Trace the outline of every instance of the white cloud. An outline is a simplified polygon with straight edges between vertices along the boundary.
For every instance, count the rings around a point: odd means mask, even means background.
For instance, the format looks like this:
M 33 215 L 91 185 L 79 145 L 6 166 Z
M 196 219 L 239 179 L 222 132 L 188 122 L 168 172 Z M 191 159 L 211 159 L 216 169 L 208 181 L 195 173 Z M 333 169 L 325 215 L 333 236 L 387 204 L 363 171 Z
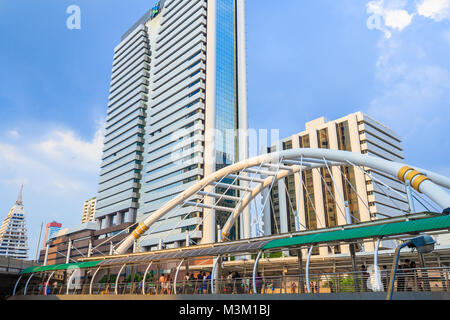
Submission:
M 450 0 L 424 0 L 418 5 L 417 10 L 419 15 L 432 19 L 436 21 L 441 21 L 444 19 L 450 19 Z
M 92 139 L 88 141 L 83 140 L 70 130 L 53 130 L 40 137 L 34 137 L 28 140 L 33 142 L 17 144 L 0 141 L 0 178 L 0 182 L 4 185 L 13 187 L 25 182 L 29 187 L 40 193 L 50 193 L 55 192 L 68 193 L 94 187 L 87 184 L 98 179 L 99 168 L 103 143 L 103 129 L 99 128 Z
M 33 146 L 34 149 L 42 153 L 42 155 L 52 162 L 57 162 L 65 166 L 75 167 L 82 171 L 86 171 L 91 172 L 99 167 L 101 151 L 103 144 L 103 132 L 100 128 L 95 134 L 94 138 L 90 141 L 83 141 L 72 131 L 62 131 L 58 130 L 51 133 L 49 135 L 45 140 Z
M 402 31 L 412 23 L 415 16 L 417 15 L 431 19 L 432 19 L 438 22 L 446 19 L 450 19 L 450 0 L 422 0 L 413 6 L 414 0 L 371 0 L 366 5 L 367 12 L 370 16 L 368 19 L 367 25 L 369 29 L 376 29 L 384 32 L 386 38 L 391 38 L 393 30 Z
M 446 168 L 446 151 L 450 145 L 450 141 L 447 137 L 446 129 L 450 118 L 450 68 L 447 57 L 442 51 L 442 40 L 446 31 L 444 28 L 434 28 L 437 32 L 430 34 L 426 34 L 415 32 L 405 33 L 389 40 L 382 38 L 378 44 L 378 58 L 376 66 L 375 90 L 366 112 L 398 133 L 402 138 L 405 151 L 406 162 L 412 164 L 448 175 L 448 165 Z
M 393 29 L 402 30 L 411 24 L 414 15 L 410 15 L 407 11 L 403 10 L 386 10 L 384 16 L 386 26 L 390 27 Z
M 10 138 L 15 139 L 19 139 L 20 137 L 20 135 L 18 131 L 14 129 L 15 130 L 11 130 L 7 132 L 7 134 Z

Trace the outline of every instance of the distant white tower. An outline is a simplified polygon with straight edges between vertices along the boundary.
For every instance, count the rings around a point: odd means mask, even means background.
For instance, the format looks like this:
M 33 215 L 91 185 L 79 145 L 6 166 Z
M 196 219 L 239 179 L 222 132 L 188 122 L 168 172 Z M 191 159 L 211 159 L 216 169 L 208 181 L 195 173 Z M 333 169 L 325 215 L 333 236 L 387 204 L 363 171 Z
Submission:
M 25 222 L 24 208 L 22 199 L 23 185 L 22 185 L 16 202 L 9 212 L 0 229 L 0 256 L 4 256 L 19 259 L 28 259 L 28 255 L 27 232 Z

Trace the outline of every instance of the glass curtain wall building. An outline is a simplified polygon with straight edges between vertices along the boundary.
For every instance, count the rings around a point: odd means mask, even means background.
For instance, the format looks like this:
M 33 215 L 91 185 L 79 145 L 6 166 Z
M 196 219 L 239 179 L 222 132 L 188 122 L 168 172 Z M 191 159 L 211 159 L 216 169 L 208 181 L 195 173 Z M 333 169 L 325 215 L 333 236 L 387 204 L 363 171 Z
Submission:
M 247 152 L 246 139 L 241 139 L 239 132 L 247 132 L 247 112 L 244 13 L 244 0 L 166 0 L 158 3 L 123 36 L 119 45 L 115 48 L 103 161 L 97 200 L 96 217 L 102 228 L 143 220 L 166 203 L 207 175 L 222 167 L 246 158 Z M 189 243 L 210 243 L 216 241 L 216 226 L 229 216 L 213 210 L 190 207 L 178 207 L 160 221 L 140 239 L 138 246 L 143 250 L 153 250 L 162 245 L 169 247 L 185 246 Z M 207 199 L 215 203 L 216 199 Z

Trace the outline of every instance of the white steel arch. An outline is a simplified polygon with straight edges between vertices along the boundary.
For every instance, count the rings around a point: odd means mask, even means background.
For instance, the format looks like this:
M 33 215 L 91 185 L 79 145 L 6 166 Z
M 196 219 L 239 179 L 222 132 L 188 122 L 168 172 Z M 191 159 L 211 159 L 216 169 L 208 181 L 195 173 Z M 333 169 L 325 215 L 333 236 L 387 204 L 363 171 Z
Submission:
M 260 156 L 228 166 L 208 176 L 183 192 L 156 211 L 138 226 L 122 243 L 114 253 L 123 254 L 152 226 L 172 210 L 179 206 L 188 205 L 197 207 L 224 210 L 231 213 L 229 218 L 222 230 L 223 240 L 227 237 L 236 220 L 253 199 L 266 189 L 272 186 L 274 182 L 301 171 L 330 166 L 352 165 L 365 167 L 382 172 L 403 182 L 408 182 L 415 190 L 426 195 L 443 209 L 450 208 L 450 194 L 440 187 L 450 189 L 450 179 L 446 177 L 430 171 L 412 167 L 407 165 L 375 157 L 352 152 L 324 149 L 293 149 Z M 193 197 L 201 196 L 205 197 L 226 198 L 235 198 L 237 204 L 235 208 L 219 207 L 187 201 Z M 217 194 L 209 191 L 216 186 L 238 190 L 244 194 L 240 198 Z M 256 184 L 255 188 L 219 183 L 226 177 L 230 177 L 247 185 L 249 181 Z M 258 174 L 260 178 L 251 177 L 247 174 Z M 241 172 L 245 173 L 242 177 Z

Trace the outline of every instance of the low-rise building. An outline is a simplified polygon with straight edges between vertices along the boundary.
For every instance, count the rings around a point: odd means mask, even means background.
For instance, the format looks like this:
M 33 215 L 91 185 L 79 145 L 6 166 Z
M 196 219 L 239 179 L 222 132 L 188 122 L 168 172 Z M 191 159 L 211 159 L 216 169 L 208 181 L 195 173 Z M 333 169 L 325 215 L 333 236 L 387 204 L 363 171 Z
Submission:
M 39 264 L 50 265 L 70 263 L 79 261 L 77 259 L 93 256 L 103 256 L 111 254 L 112 247 L 124 239 L 129 233 L 127 229 L 133 224 L 129 223 L 117 225 L 108 228 L 99 230 L 99 225 L 95 222 L 88 222 L 76 227 L 59 231 L 54 237 L 49 239 L 45 249 L 40 251 L 39 259 L 38 260 Z

